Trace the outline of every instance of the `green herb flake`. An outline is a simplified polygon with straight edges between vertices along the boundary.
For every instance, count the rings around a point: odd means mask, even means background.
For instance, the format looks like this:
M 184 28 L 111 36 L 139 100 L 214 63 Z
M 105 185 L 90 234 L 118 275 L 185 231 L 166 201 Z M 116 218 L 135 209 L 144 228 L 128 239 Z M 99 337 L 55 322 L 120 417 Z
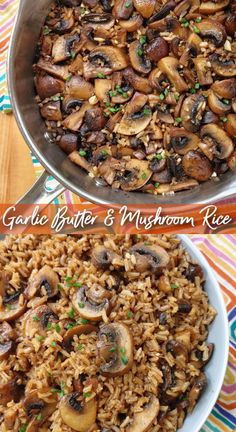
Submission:
M 166 97 L 169 93 L 169 89 L 165 88 L 163 94 L 164 92 L 164 94 Z
M 77 348 L 80 352 L 84 347 L 84 345 L 82 344 L 78 344 L 77 347 Z
M 111 347 L 109 350 L 109 352 L 113 352 L 112 353 L 116 351 L 116 348 L 115 347 Z
M 64 390 L 63 389 L 62 384 L 60 389 L 58 388 L 51 388 L 51 392 L 54 393 L 58 393 L 60 398 L 62 398 L 65 394 Z
M 55 327 L 56 332 L 59 333 L 60 333 L 61 329 L 60 325 L 58 324 L 56 324 Z
M 36 416 L 36 420 L 39 421 L 43 420 L 43 416 L 42 413 L 40 413 Z
M 146 39 L 147 39 L 145 35 L 142 35 L 139 40 L 142 46 L 143 45 L 146 43 Z
M 162 92 L 159 96 L 159 97 L 162 102 L 165 98 L 165 96 Z
M 82 7 L 80 9 L 80 14 L 82 15 L 86 12 L 86 8 Z
M 181 117 L 177 117 L 175 120 L 176 123 L 181 123 L 182 122 L 182 118 Z
M 60 99 L 60 96 L 55 96 L 51 97 L 51 100 L 56 102 L 57 101 L 61 100 Z
M 69 76 L 65 79 L 67 82 L 71 80 L 72 76 L 72 74 L 69 74 L 71 75 L 67 75 Z
M 192 94 L 196 94 L 197 92 L 195 88 L 191 88 L 190 90 L 189 88 L 189 92 Z
M 81 302 L 79 303 L 78 304 L 79 308 L 84 308 L 85 306 L 85 304 Z
M 18 432 L 26 432 L 28 425 L 29 424 L 23 424 L 18 430 Z
M 177 289 L 179 287 L 178 284 L 176 284 L 174 283 L 170 285 L 172 289 Z
M 174 96 L 176 101 L 179 101 L 180 97 L 180 94 L 179 93 L 175 93 Z
M 148 179 L 147 178 L 147 173 L 146 172 L 142 172 L 141 174 L 141 178 L 144 180 Z
M 128 357 L 126 355 L 122 355 L 121 358 L 122 363 L 125 365 L 127 365 L 129 360 L 128 361 Z
M 61 284 L 57 284 L 57 288 L 60 292 L 63 288 Z
M 51 344 L 52 347 L 56 347 L 57 346 L 57 342 L 56 341 L 52 341 Z
M 223 99 L 223 103 L 227 105 L 229 105 L 230 101 L 227 99 Z
M 157 182 L 154 184 L 155 188 L 159 188 L 160 184 L 161 183 Z
M 117 95 L 117 92 L 114 90 L 110 90 L 109 93 L 109 95 L 111 98 Z
M 80 324 L 88 324 L 89 322 L 89 320 L 84 318 L 81 318 L 80 320 Z
M 72 50 L 71 53 L 71 57 L 73 60 L 76 56 L 76 52 Z
M 51 30 L 51 28 L 50 30 L 48 26 L 44 26 L 43 31 L 43 35 L 45 36 L 50 34 Z
M 201 86 L 200 83 L 196 83 L 195 85 L 195 89 L 198 89 L 196 90 L 200 89 Z
M 52 329 L 52 323 L 50 322 L 48 322 L 47 327 L 47 329 Z
M 143 112 L 145 116 L 146 115 L 150 115 L 151 114 L 151 110 L 148 108 L 144 108 Z
M 193 29 L 193 30 L 196 34 L 200 34 L 200 31 L 198 27 L 194 26 Z
M 158 153 L 153 157 L 158 160 L 162 160 L 163 158 L 162 154 L 160 153 Z
M 228 121 L 227 117 L 221 117 L 220 120 L 224 123 L 226 123 Z
M 68 330 L 69 330 L 76 326 L 78 324 L 74 323 L 69 323 L 65 325 L 65 329 Z
M 6 307 L 7 310 L 9 311 L 13 310 L 13 306 L 11 304 L 7 304 Z
M 80 156 L 85 157 L 86 155 L 86 151 L 84 150 L 80 150 L 79 153 Z
M 200 23 L 202 20 L 202 18 L 200 17 L 196 18 L 195 21 L 196 23 Z
M 33 317 L 33 321 L 37 321 L 36 322 L 40 320 L 40 318 L 36 315 L 34 316 Z
M 43 336 L 38 336 L 37 339 L 40 343 L 41 342 L 46 338 Z
M 122 109 L 119 107 L 109 107 L 108 110 L 112 113 L 116 113 L 120 111 Z
M 124 354 L 126 353 L 126 348 L 122 347 L 121 346 L 120 351 L 123 355 Z
M 104 79 L 105 77 L 106 76 L 102 73 L 98 73 L 97 76 L 99 78 Z
M 69 318 L 74 319 L 75 313 L 74 309 L 72 307 L 71 309 L 67 314 Z
M 144 53 L 142 49 L 140 48 L 137 49 L 137 54 L 141 57 L 142 57 Z
M 129 8 L 131 6 L 131 2 L 127 2 L 126 4 L 125 2 L 125 8 Z
M 101 152 L 101 155 L 105 156 L 108 155 L 108 151 L 106 150 L 101 150 L 100 154 Z
M 92 393 L 90 392 L 85 392 L 87 393 L 83 393 L 83 397 L 86 398 L 90 398 L 92 395 Z
M 127 317 L 130 319 L 133 318 L 134 315 L 132 311 L 128 311 L 127 313 Z

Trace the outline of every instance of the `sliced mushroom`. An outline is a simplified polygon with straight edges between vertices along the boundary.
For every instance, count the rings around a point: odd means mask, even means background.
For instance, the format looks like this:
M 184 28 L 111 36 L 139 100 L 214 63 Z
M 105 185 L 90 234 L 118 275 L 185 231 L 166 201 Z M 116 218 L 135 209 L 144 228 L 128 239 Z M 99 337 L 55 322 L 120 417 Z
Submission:
M 149 59 L 154 62 L 157 62 L 168 55 L 169 51 L 169 46 L 165 39 L 162 37 L 156 37 L 158 38 L 154 38 L 147 46 L 145 51 Z
M 182 118 L 182 124 L 184 128 L 188 131 L 192 132 L 196 132 L 199 130 L 204 114 L 204 112 L 206 108 L 206 99 L 201 95 L 197 94 L 189 96 L 185 99 L 182 105 L 180 117 Z
M 45 292 L 48 298 L 54 297 L 57 293 L 58 291 L 59 279 L 57 273 L 52 270 L 52 268 L 47 265 L 45 265 L 40 269 L 36 275 L 31 278 L 27 287 L 24 292 L 27 299 L 32 299 L 35 295 L 36 293 L 41 291 L 42 288 L 44 288 Z
M 76 150 L 69 154 L 69 158 L 71 161 L 72 162 L 89 172 L 92 172 L 93 169 L 91 164 L 86 160 L 86 158 L 80 155 L 79 151 L 76 151 Z
M 65 350 L 69 352 L 72 350 L 72 345 L 74 337 L 75 336 L 79 336 L 83 334 L 85 334 L 86 335 L 97 331 L 97 328 L 94 326 L 90 324 L 86 324 L 82 325 L 79 325 L 72 328 L 68 330 L 67 331 L 64 336 L 63 339 L 62 345 Z
M 65 119 L 63 122 L 63 124 L 65 128 L 75 132 L 77 132 L 80 128 L 83 122 L 83 119 L 85 114 L 88 109 L 92 108 L 92 106 L 89 102 L 85 102 L 78 111 L 76 111 L 71 114 L 67 117 Z
M 19 378 L 17 375 L 16 377 L 12 379 L 7 382 L 0 382 L 0 395 L 1 405 L 6 406 L 8 402 L 12 401 L 17 402 L 21 399 L 24 389 L 23 385 L 18 383 Z
M 75 22 L 74 16 L 73 14 L 73 10 L 68 8 L 69 9 L 62 9 L 63 13 L 59 18 L 55 20 L 56 19 L 48 20 L 47 23 L 48 25 L 55 33 L 62 34 L 70 32 L 74 26 Z
M 98 108 L 91 108 L 86 110 L 84 120 L 85 125 L 87 125 L 88 129 L 92 131 L 100 131 L 105 125 L 107 120 L 104 115 L 102 108 L 96 107 Z
M 95 267 L 103 269 L 106 269 L 113 265 L 113 261 L 117 259 L 119 257 L 118 256 L 113 250 L 108 248 L 103 245 L 99 245 L 94 248 L 93 248 L 91 256 L 92 262 Z
M 152 172 L 149 167 L 149 165 L 148 161 L 141 160 L 135 159 L 130 159 L 125 165 L 125 169 L 122 175 L 119 179 L 121 185 L 121 189 L 126 191 L 137 190 L 144 186 L 148 181 L 151 178 Z
M 224 115 L 230 112 L 231 110 L 231 105 L 232 104 L 228 103 L 227 104 L 217 96 L 215 92 L 211 90 L 208 94 L 208 104 L 210 109 L 215 113 L 219 115 Z
M 129 67 L 124 70 L 123 75 L 124 79 L 129 82 L 132 87 L 137 91 L 146 94 L 148 94 L 152 92 L 152 87 L 148 79 L 140 76 L 141 75 L 136 74 L 131 67 Z
M 224 44 L 227 37 L 226 31 L 224 26 L 215 20 L 207 19 L 203 19 L 200 23 L 196 23 L 196 26 L 200 32 L 200 35 L 208 40 L 212 41 L 215 45 L 216 47 L 220 47 Z
M 77 32 L 71 36 L 66 36 L 64 35 L 60 36 L 54 41 L 52 49 L 52 55 L 53 63 L 59 63 L 67 60 L 71 58 L 72 51 L 75 55 L 76 55 L 82 47 L 83 45 L 83 40 L 82 42 L 80 36 Z
M 138 72 L 140 73 L 147 74 L 151 71 L 151 64 L 150 60 L 146 57 L 145 52 L 143 46 L 140 42 L 141 41 L 137 40 L 131 43 L 129 47 L 129 56 L 132 67 Z
M 204 181 L 208 180 L 211 176 L 213 172 L 213 168 L 212 165 L 207 157 L 203 154 L 198 151 L 192 151 L 192 150 L 187 153 L 183 156 L 182 164 L 184 171 L 188 176 L 193 178 L 201 182 Z
M 236 31 L 236 15 L 232 13 L 233 14 L 229 14 L 226 19 L 224 24 L 227 32 L 233 38 Z
M 188 347 L 183 343 L 180 341 L 173 339 L 169 341 L 168 341 L 166 345 L 166 351 L 171 353 L 174 357 L 178 357 L 180 356 L 184 357 L 187 362 L 189 355 L 188 351 Z
M 92 96 L 94 95 L 94 88 L 92 84 L 86 81 L 86 80 L 79 76 L 74 76 L 66 83 L 66 87 L 65 92 L 71 96 L 75 98 L 77 98 L 81 100 L 87 100 Z
M 126 55 L 122 49 L 120 48 L 115 47 L 111 46 L 101 46 L 96 48 L 90 52 L 89 57 L 90 62 L 95 64 L 96 66 L 96 62 L 99 61 L 103 62 L 105 66 L 112 69 L 112 71 L 116 71 L 124 69 L 128 66 Z
M 236 114 L 229 114 L 227 117 L 227 122 L 225 124 L 225 129 L 226 131 L 230 136 L 235 138 L 236 136 Z
M 150 18 L 154 11 L 156 2 L 155 0 L 133 0 L 134 6 L 137 11 L 145 18 Z
M 168 57 L 162 58 L 158 63 L 158 67 L 167 77 L 173 85 L 175 88 L 177 92 L 181 93 L 187 91 L 188 87 L 188 86 L 184 80 L 181 76 L 178 70 L 179 65 L 179 61 L 175 58 L 170 56 Z
M 115 0 L 114 5 L 112 12 L 113 15 L 116 19 L 121 20 L 119 19 L 127 20 L 129 19 L 133 12 L 133 2 L 132 0 L 126 1 L 128 0 Z
M 76 109 L 81 107 L 83 102 L 83 101 L 75 97 L 69 95 L 65 95 L 62 102 L 62 109 L 64 113 L 68 115 L 73 113 L 75 109 Z
M 5 322 L 4 322 L 0 324 L 0 361 L 8 358 L 10 354 L 14 352 L 15 346 L 15 340 L 17 337 L 16 331 L 12 329 L 12 328 L 9 323 Z
M 143 18 L 138 14 L 134 14 L 127 20 L 119 20 L 119 24 L 121 28 L 125 29 L 128 32 L 134 32 L 138 30 L 141 26 L 143 22 Z
M 99 321 L 103 319 L 104 314 L 109 315 L 111 308 L 111 304 L 109 300 L 110 294 L 107 290 L 101 289 L 95 290 L 95 289 L 91 292 L 86 286 L 82 286 L 73 297 L 73 304 L 75 309 L 77 310 L 81 317 L 89 320 L 94 322 Z M 96 302 L 94 300 L 96 296 Z
M 201 130 L 201 136 L 202 138 L 207 144 L 211 149 L 211 150 L 215 157 L 219 159 L 225 159 L 229 157 L 232 153 L 234 149 L 234 147 L 233 143 L 231 139 L 228 135 L 222 128 L 217 125 L 213 124 L 209 124 L 204 126 L 203 126 Z
M 25 315 L 22 321 L 23 323 L 22 329 L 24 337 L 30 338 L 34 337 L 36 333 L 40 335 L 45 335 L 45 331 L 49 325 L 57 322 L 58 318 L 57 316 L 48 305 L 42 305 L 28 311 Z
M 211 64 L 208 59 L 208 58 L 199 57 L 194 59 L 193 60 L 196 70 L 199 83 L 204 86 L 206 85 L 210 85 L 214 82 L 213 81 L 211 70 Z
M 199 349 L 197 350 L 195 354 L 198 359 L 198 367 L 201 368 L 207 364 L 208 364 L 211 359 L 213 355 L 215 346 L 214 343 L 207 343 L 206 346 L 208 350 L 207 356 L 205 353 L 205 349 L 204 352 Z
M 114 25 L 115 21 L 111 14 L 107 13 L 90 13 L 84 15 L 81 20 L 82 22 L 87 24 L 91 27 L 95 28 L 100 27 L 107 30 L 111 29 Z
M 138 243 L 130 248 L 130 254 L 135 256 L 136 262 L 135 267 L 136 271 L 142 273 L 146 271 L 150 271 L 156 274 L 161 274 L 164 269 L 168 267 L 169 261 L 169 256 L 165 249 L 155 244 L 151 245 L 147 245 L 143 243 Z
M 133 363 L 133 340 L 132 335 L 129 329 L 125 324 L 119 322 L 103 325 L 101 328 L 98 335 L 98 341 L 97 346 L 102 363 L 100 367 L 100 371 L 102 375 L 110 377 L 119 376 L 126 374 L 131 368 Z
M 212 54 L 209 58 L 209 60 L 214 71 L 217 75 L 224 77 L 231 77 L 236 76 L 236 64 L 234 60 L 233 59 L 229 60 L 221 60 L 218 54 Z
M 215 93 L 222 98 L 229 99 L 236 97 L 236 79 L 234 78 L 230 78 L 225 80 L 219 81 L 215 81 L 211 88 L 214 92 Z
M 52 121 L 61 121 L 62 119 L 61 106 L 60 101 L 54 101 L 56 102 L 50 101 L 42 106 L 40 110 L 41 116 L 46 119 Z
M 199 10 L 200 14 L 214 14 L 221 11 L 227 7 L 229 3 L 229 0 L 221 0 L 217 1 L 202 1 L 200 5 Z
M 6 301 L 3 297 L 3 303 L 1 307 L 0 305 L 0 323 L 5 321 L 10 322 L 15 320 L 21 316 L 22 315 L 23 315 L 26 309 L 26 301 L 24 295 L 19 292 L 14 295 L 12 299 Z
M 172 128 L 170 131 L 170 137 L 171 141 L 170 142 L 172 147 L 176 152 L 177 153 L 181 155 L 185 155 L 188 151 L 193 150 L 197 148 L 200 141 L 198 135 L 192 133 L 182 128 Z
M 30 431 L 37 431 L 40 426 L 42 426 L 55 410 L 57 405 L 57 396 L 55 393 L 51 393 L 50 402 L 45 402 L 45 400 L 38 396 L 38 390 L 32 390 L 26 395 L 22 403 L 28 419 L 32 419 L 30 424 L 32 428 Z M 40 388 L 40 394 L 46 393 L 48 398 L 48 392 L 50 392 L 50 388 Z
M 95 92 L 97 99 L 101 102 L 109 102 L 109 92 L 111 89 L 111 80 L 105 79 L 95 79 Z
M 195 379 L 192 387 L 188 395 L 188 403 L 189 401 L 188 410 L 190 412 L 192 412 L 197 402 L 205 389 L 207 385 L 207 380 L 206 376 L 202 371 L 201 374 L 197 377 Z
M 186 179 L 188 180 L 183 180 L 178 183 L 174 184 L 164 184 L 159 186 L 156 190 L 157 193 L 161 195 L 164 194 L 166 194 L 172 192 L 177 192 L 181 191 L 195 188 L 199 184 L 196 180 L 192 179 Z
M 78 392 L 74 392 L 64 396 L 60 401 L 59 410 L 62 420 L 65 424 L 74 430 L 80 432 L 88 432 L 93 424 L 96 422 L 97 410 L 97 402 L 95 398 L 90 399 L 92 400 L 86 401 Z
M 127 427 L 127 432 L 144 432 L 148 430 L 151 426 L 157 417 L 159 412 L 160 406 L 159 400 L 153 395 L 152 395 L 148 404 L 144 406 L 143 411 L 134 414 L 133 420 L 131 424 Z
M 68 66 L 55 65 L 53 64 L 48 60 L 40 59 L 37 64 L 37 68 L 46 72 L 56 77 L 65 81 L 70 78 L 70 74 L 68 70 Z
M 173 0 L 169 0 L 154 14 L 149 18 L 148 23 L 151 23 L 162 19 L 166 17 L 176 6 L 176 2 Z
M 126 135 L 136 135 L 147 127 L 150 122 L 152 117 L 152 113 L 150 108 L 145 106 L 148 100 L 147 96 L 140 93 L 136 92 L 130 102 L 126 105 L 125 112 L 117 129 L 117 132 Z
M 42 100 L 48 98 L 64 91 L 64 85 L 63 81 L 56 79 L 49 75 L 38 75 L 35 80 L 35 84 L 37 93 Z

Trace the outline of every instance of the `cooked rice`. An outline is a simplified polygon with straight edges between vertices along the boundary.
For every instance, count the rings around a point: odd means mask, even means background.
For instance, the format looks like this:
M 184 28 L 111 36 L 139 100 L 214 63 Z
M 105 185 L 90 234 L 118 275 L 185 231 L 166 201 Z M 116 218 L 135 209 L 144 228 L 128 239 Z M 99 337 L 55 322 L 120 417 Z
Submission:
M 24 289 L 28 283 L 44 265 L 48 265 L 58 274 L 60 281 L 59 296 L 51 300 L 41 292 L 34 298 L 28 301 L 27 308 L 31 309 L 41 304 L 47 304 L 59 318 L 60 331 L 56 331 L 54 327 L 47 329 L 44 340 L 40 340 L 39 335 L 32 330 L 29 338 L 23 337 L 24 314 L 11 324 L 17 330 L 17 349 L 8 359 L 0 361 L 0 396 L 2 385 L 17 377 L 18 383 L 24 385 L 23 399 L 32 390 L 37 390 L 39 397 L 46 403 L 51 403 L 56 394 L 58 402 L 54 412 L 44 423 L 42 427 L 33 430 L 59 432 L 74 432 L 62 420 L 59 409 L 59 401 L 61 396 L 75 391 L 75 381 L 82 377 L 88 377 L 82 392 L 89 392 L 89 399 L 96 397 L 98 401 L 97 421 L 90 431 L 106 431 L 125 432 L 127 427 L 131 424 L 135 413 L 141 412 L 150 399 L 150 393 L 160 399 L 160 413 L 149 428 L 147 432 L 175 432 L 183 423 L 188 408 L 188 394 L 196 379 L 202 372 L 202 365 L 196 353 L 202 352 L 202 360 L 208 360 L 208 327 L 215 317 L 215 310 L 209 305 L 202 278 L 196 274 L 192 282 L 186 272 L 192 260 L 175 236 L 134 235 L 118 236 L 96 235 L 70 236 L 43 236 L 25 235 L 23 236 L 9 236 L 0 243 L 0 270 L 10 276 L 9 294 Z M 102 376 L 99 372 L 98 352 L 96 346 L 98 337 L 96 332 L 85 335 L 75 336 L 72 351 L 68 352 L 61 346 L 72 305 L 72 297 L 79 288 L 73 286 L 68 287 L 65 280 L 69 277 L 89 287 L 105 287 L 112 290 L 114 303 L 110 315 L 103 317 L 105 322 L 124 322 L 129 328 L 133 337 L 133 353 L 134 357 L 132 369 L 122 376 L 108 377 Z M 136 258 L 130 251 L 131 246 L 140 241 L 150 244 L 158 244 L 168 252 L 170 259 L 170 265 L 164 269 L 164 275 L 169 279 L 171 290 L 167 293 L 159 289 L 160 277 L 151 271 L 140 273 L 135 270 Z M 21 426 L 30 423 L 22 402 L 23 398 L 19 402 L 9 401 L 3 405 L 0 398 L 0 428 L 1 432 L 29 430 Z M 91 252 L 97 244 L 105 245 L 119 255 L 107 271 L 95 267 L 91 260 Z M 171 351 L 167 352 L 166 343 L 179 336 L 188 352 L 187 359 L 182 355 L 175 356 Z M 163 359 L 170 368 L 173 382 L 165 391 L 162 364 Z M 178 304 L 182 299 L 191 304 L 191 312 L 180 314 Z M 113 290 L 116 274 L 113 270 L 118 271 L 120 282 L 119 289 Z M 79 321 L 80 317 L 78 312 L 74 310 L 74 320 Z M 90 379 L 96 379 L 97 385 L 94 389 Z M 56 388 L 61 388 L 62 392 L 51 392 Z M 1 295 L 0 312 L 3 307 Z

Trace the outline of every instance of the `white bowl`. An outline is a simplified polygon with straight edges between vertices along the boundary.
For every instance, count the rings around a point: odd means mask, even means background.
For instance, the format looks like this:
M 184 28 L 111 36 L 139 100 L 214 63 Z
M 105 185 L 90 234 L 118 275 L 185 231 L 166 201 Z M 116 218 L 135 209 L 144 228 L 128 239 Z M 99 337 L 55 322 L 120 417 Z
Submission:
M 220 287 L 210 266 L 202 254 L 186 235 L 178 235 L 183 245 L 191 257 L 199 263 L 203 269 L 206 281 L 205 285 L 205 289 L 208 294 L 210 304 L 217 310 L 217 316 L 209 328 L 208 342 L 214 343 L 215 347 L 214 353 L 212 358 L 205 368 L 208 381 L 208 386 L 197 404 L 193 412 L 187 416 L 183 426 L 178 432 L 199 432 L 212 410 L 216 402 L 223 384 L 227 366 L 229 350 L 229 331 L 227 313 L 222 293 Z

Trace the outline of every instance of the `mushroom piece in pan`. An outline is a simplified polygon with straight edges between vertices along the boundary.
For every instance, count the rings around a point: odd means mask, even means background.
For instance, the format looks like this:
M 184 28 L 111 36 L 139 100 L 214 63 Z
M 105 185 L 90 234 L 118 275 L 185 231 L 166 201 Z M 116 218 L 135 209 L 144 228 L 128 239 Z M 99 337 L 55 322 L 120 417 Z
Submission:
M 3 271 L 0 276 L 0 295 L 2 299 L 0 307 L 0 323 L 5 321 L 9 322 L 13 321 L 22 315 L 23 315 L 26 309 L 26 300 L 24 294 L 22 294 L 20 290 L 12 294 L 8 295 L 7 290 L 9 282 Z

